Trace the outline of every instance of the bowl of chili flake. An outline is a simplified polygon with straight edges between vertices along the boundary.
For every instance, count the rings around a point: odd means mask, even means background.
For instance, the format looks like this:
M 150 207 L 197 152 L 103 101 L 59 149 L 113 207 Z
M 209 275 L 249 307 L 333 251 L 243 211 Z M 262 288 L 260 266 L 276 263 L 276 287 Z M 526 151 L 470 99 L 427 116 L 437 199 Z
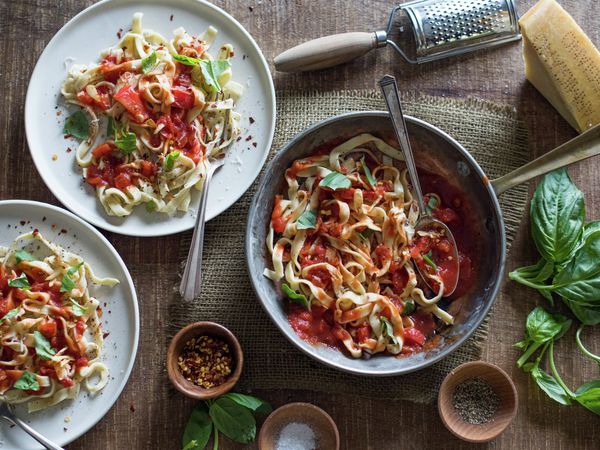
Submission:
M 195 322 L 182 329 L 173 337 L 167 353 L 167 370 L 170 381 L 178 391 L 189 397 L 200 400 L 208 400 L 224 394 L 233 388 L 239 379 L 243 364 L 243 353 L 239 342 L 232 332 L 222 325 L 212 322 Z

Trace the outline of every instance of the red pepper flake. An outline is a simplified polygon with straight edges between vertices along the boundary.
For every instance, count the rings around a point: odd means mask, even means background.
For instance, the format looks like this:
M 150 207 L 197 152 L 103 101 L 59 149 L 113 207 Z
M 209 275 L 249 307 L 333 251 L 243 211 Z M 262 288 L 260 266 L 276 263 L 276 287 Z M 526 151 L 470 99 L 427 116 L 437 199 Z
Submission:
M 45 222 L 47 219 L 45 215 L 42 219 L 42 222 Z
M 255 119 L 254 118 L 250 116 L 249 119 L 249 123 L 251 124 L 255 123 Z
M 236 140 L 236 142 L 238 142 L 243 138 L 240 136 L 238 136 Z
M 134 413 L 136 409 L 135 408 L 134 404 L 131 404 L 130 406 L 130 410 L 133 414 Z
M 21 220 L 20 223 L 21 226 L 23 226 L 27 223 L 26 222 L 25 220 Z
M 253 12 L 253 8 L 254 10 L 253 6 L 249 6 L 249 11 L 252 12 Z
M 72 138 L 74 136 L 70 134 L 65 134 L 64 137 L 66 139 Z
M 103 339 L 106 339 L 110 334 L 110 332 L 104 332 L 102 336 L 103 336 Z
M 174 16 L 172 13 L 170 16 L 170 19 L 168 20 L 173 21 Z
M 120 28 L 117 33 L 118 40 L 119 39 L 123 38 L 122 37 L 122 34 L 123 30 L 124 29 Z
M 35 236 L 38 234 L 39 234 L 39 230 L 36 228 L 34 229 L 32 234 Z
M 248 135 L 245 140 L 246 141 L 248 141 L 252 140 L 252 136 L 250 135 Z
M 208 389 L 223 384 L 227 379 L 233 370 L 233 361 L 228 344 L 221 340 L 204 335 L 197 338 L 193 338 L 186 342 L 178 358 L 178 367 L 183 376 L 189 381 L 197 385 Z
M 72 152 L 72 149 L 69 147 L 67 147 L 66 152 L 68 153 Z
M 56 114 L 56 116 L 61 116 L 62 114 L 62 112 L 61 111 L 57 111 Z
M 253 141 L 252 146 L 256 148 L 257 147 L 257 143 L 255 141 L 254 143 Z
M 67 230 L 66 229 L 62 229 L 59 231 L 63 234 L 67 234 Z

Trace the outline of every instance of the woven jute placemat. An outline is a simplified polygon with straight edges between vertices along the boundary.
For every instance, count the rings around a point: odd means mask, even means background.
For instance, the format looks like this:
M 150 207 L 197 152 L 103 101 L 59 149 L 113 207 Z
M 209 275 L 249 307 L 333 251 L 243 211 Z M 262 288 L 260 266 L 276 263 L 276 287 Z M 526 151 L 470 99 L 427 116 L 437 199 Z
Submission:
M 412 374 L 397 377 L 369 378 L 346 374 L 321 365 L 304 355 L 283 337 L 263 310 L 255 296 L 246 271 L 244 237 L 248 209 L 256 187 L 256 183 L 237 203 L 206 225 L 203 266 L 203 282 L 201 298 L 192 303 L 184 302 L 175 292 L 170 302 L 168 322 L 172 333 L 193 321 L 208 320 L 220 323 L 231 329 L 239 339 L 245 354 L 245 365 L 238 389 L 308 389 L 394 399 L 403 399 L 426 403 L 435 399 L 439 385 L 448 372 L 461 363 L 480 358 L 488 331 L 487 319 L 462 347 L 437 364 Z M 492 179 L 527 163 L 529 156 L 525 129 L 512 108 L 476 99 L 459 99 L 403 94 L 403 102 L 406 113 L 436 125 L 451 135 L 468 149 Z M 270 158 L 292 137 L 313 123 L 344 112 L 366 110 L 385 110 L 384 102 L 376 91 L 338 91 L 321 93 L 280 92 L 277 96 L 277 127 Z M 521 186 L 506 193 L 500 200 L 505 218 L 508 245 L 512 242 L 527 202 L 527 187 Z M 182 240 L 181 253 L 182 263 L 187 256 L 191 233 L 187 233 Z

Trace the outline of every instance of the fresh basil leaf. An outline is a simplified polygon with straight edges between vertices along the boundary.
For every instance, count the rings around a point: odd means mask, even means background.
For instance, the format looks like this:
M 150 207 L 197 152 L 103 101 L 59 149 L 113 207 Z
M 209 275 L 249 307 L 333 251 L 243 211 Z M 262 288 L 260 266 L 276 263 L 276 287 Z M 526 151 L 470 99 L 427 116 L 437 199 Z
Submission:
M 307 309 L 310 309 L 310 303 L 306 296 L 298 293 L 291 289 L 290 286 L 285 283 L 281 285 L 283 291 L 289 299 L 303 306 Z
M 246 444 L 254 440 L 256 433 L 256 421 L 248 408 L 241 406 L 231 399 L 226 397 L 220 397 L 212 403 L 209 409 L 209 414 L 217 430 L 221 432 L 231 439 L 237 442 Z
M 575 400 L 583 406 L 598 415 L 600 415 L 600 380 L 596 380 L 586 383 L 579 387 L 575 393 L 576 395 Z
M 563 270 L 554 277 L 553 284 L 554 291 L 568 301 L 566 303 L 578 318 L 587 325 L 597 324 L 597 316 L 600 311 L 600 263 L 600 231 L 596 231 L 588 236 L 584 244 L 577 252 L 573 259 L 565 266 Z M 591 314 L 587 314 L 588 309 Z
M 200 60 L 200 67 L 202 75 L 204 78 L 205 84 L 209 86 L 215 92 L 221 91 L 222 87 L 220 86 L 219 79 L 222 74 L 230 68 L 230 64 L 228 60 Z
M 571 405 L 571 399 L 567 392 L 563 389 L 554 377 L 542 370 L 536 365 L 530 372 L 533 378 L 541 389 L 552 399 L 563 405 Z
M 70 292 L 74 289 L 76 285 L 71 276 L 75 274 L 83 264 L 82 262 L 68 269 L 67 274 L 64 275 L 61 281 L 61 285 L 60 292 Z
M 267 402 L 258 398 L 251 396 L 237 393 L 233 393 L 229 392 L 223 396 L 232 400 L 238 404 L 247 408 L 253 411 L 265 414 L 271 413 L 272 409 L 271 405 Z
M 29 282 L 25 273 L 22 273 L 18 278 L 10 279 L 8 281 L 8 285 L 11 287 L 19 288 L 25 290 L 29 290 L 30 286 Z
M 147 212 L 153 212 L 155 211 L 157 207 L 155 202 L 154 201 L 150 201 L 146 203 L 146 207 L 145 208 Z
M 21 262 L 22 261 L 35 261 L 36 259 L 35 257 L 26 251 L 22 250 L 19 250 L 15 252 L 15 256 L 17 264 Z
M 367 228 L 361 232 L 358 232 L 358 235 L 361 240 L 366 241 L 367 241 L 370 236 L 372 235 L 373 231 L 373 230 Z
M 71 135 L 79 139 L 83 140 L 87 138 L 89 134 L 89 123 L 87 118 L 82 111 L 78 111 L 68 117 L 64 123 L 63 132 L 67 134 Z
M 141 64 L 142 68 L 142 72 L 145 74 L 149 72 L 155 67 L 157 60 L 157 56 L 155 51 L 153 51 L 150 55 L 142 59 Z
M 435 208 L 439 206 L 439 204 L 438 200 L 436 196 L 430 196 L 426 205 L 426 207 L 429 213 L 431 214 Z
M 35 375 L 28 371 L 24 371 L 20 378 L 14 383 L 13 388 L 21 390 L 31 390 L 36 391 L 40 389 L 40 386 Z
M 204 449 L 210 438 L 212 432 L 213 424 L 208 414 L 208 408 L 204 402 L 201 402 L 196 405 L 189 418 L 184 431 L 182 441 L 183 448 L 195 448 Z M 189 447 L 193 441 L 197 445 Z
M 170 153 L 166 156 L 164 164 L 166 169 L 169 170 L 173 168 L 175 160 L 180 156 L 180 152 L 179 151 L 175 151 Z
M 4 320 L 8 320 L 18 315 L 19 311 L 20 311 L 20 307 L 17 307 L 9 311 L 1 318 L 0 317 L 0 322 L 1 324 Z
M 296 220 L 296 226 L 297 230 L 306 229 L 311 229 L 316 227 L 317 219 L 317 215 L 316 211 L 312 210 L 307 210 Z
M 416 310 L 416 306 L 415 302 L 411 299 L 409 299 L 404 302 L 404 306 L 401 315 L 402 316 L 404 317 L 409 316 L 415 312 Z
M 432 253 L 431 250 L 427 253 L 422 255 L 423 260 L 437 272 L 438 268 L 437 264 L 433 261 L 432 257 Z
M 383 335 L 388 337 L 394 345 L 399 345 L 399 343 L 398 339 L 395 335 L 393 330 L 393 326 L 385 316 L 380 316 L 380 322 L 382 330 Z
M 319 186 L 321 187 L 325 187 L 329 188 L 333 190 L 342 189 L 346 189 L 351 187 L 351 181 L 344 175 L 338 172 L 333 171 L 320 181 Z
M 551 289 L 547 288 L 544 282 L 550 278 L 554 274 L 555 264 L 551 261 L 547 261 L 542 258 L 534 265 L 518 268 L 509 273 L 509 278 L 512 280 L 533 288 L 537 290 L 545 298 L 553 304 Z
M 82 267 L 84 263 L 82 261 L 74 266 L 70 267 L 67 272 L 68 275 L 72 275 L 76 273 Z
M 57 352 L 52 347 L 49 341 L 38 331 L 34 331 L 34 335 L 36 354 L 41 358 L 45 360 L 51 359 Z
M 107 130 L 106 134 L 108 138 L 116 138 L 116 128 L 117 130 L 113 117 L 109 116 L 107 122 Z
M 88 309 L 84 307 L 78 303 L 75 299 L 71 298 L 70 301 L 71 303 L 71 307 L 74 315 L 78 317 L 85 315 Z
M 201 60 L 191 57 L 184 55 L 175 54 L 171 56 L 179 62 L 185 65 L 192 66 L 198 66 Z
M 116 146 L 120 149 L 123 154 L 127 155 L 131 153 L 137 149 L 137 139 L 135 133 L 131 132 L 121 133 L 121 134 L 114 142 Z
M 184 450 L 192 450 L 198 448 L 198 442 L 195 440 L 191 440 L 181 449 Z
M 530 211 L 532 224 L 532 236 L 538 251 L 546 260 L 558 263 L 569 259 L 576 248 L 581 237 L 585 216 L 585 208 L 583 195 L 571 180 L 566 169 L 560 169 L 544 176 L 540 184 L 537 188 L 532 198 Z
M 374 189 L 375 186 L 377 181 L 373 176 L 368 166 L 365 161 L 365 160 L 364 156 L 361 160 L 362 166 L 368 182 Z
M 581 339 L 581 334 L 584 328 L 584 324 L 581 324 L 577 330 L 576 335 L 576 342 L 579 349 L 583 354 L 585 356 L 593 361 L 595 361 L 600 367 L 600 355 L 598 355 L 594 354 L 585 347 Z

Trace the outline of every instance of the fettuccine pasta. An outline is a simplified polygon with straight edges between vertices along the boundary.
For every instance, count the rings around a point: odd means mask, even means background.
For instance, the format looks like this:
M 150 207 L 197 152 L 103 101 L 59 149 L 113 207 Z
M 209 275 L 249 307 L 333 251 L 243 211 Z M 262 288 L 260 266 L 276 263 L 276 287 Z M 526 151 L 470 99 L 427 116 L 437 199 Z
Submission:
M 362 134 L 336 146 L 326 146 L 316 149 L 311 156 L 295 161 L 285 173 L 288 191 L 276 197 L 266 242 L 272 266 L 264 271 L 265 276 L 281 284 L 282 291 L 291 301 L 288 318 L 293 328 L 303 338 L 341 348 L 356 358 L 378 353 L 397 355 L 419 351 L 439 323 L 453 324 L 453 316 L 439 305 L 444 293 L 445 280 L 453 278 L 448 272 L 452 258 L 452 249 L 446 237 L 435 232 L 414 231 L 419 211 L 411 193 L 406 170 L 397 168 L 392 161 L 404 160 L 402 154 L 382 140 L 369 134 Z M 452 209 L 446 207 L 440 195 L 430 192 L 424 196 L 434 215 L 449 223 L 458 218 Z M 465 268 L 463 279 L 468 276 L 467 256 L 461 253 L 461 269 Z M 418 274 L 415 264 L 419 266 L 433 288 L 428 288 Z
M 19 236 L 10 247 L 0 247 L 0 400 L 10 404 L 27 403 L 31 413 L 77 397 L 82 385 L 90 394 L 96 394 L 104 388 L 108 381 L 108 369 L 101 359 L 103 343 L 103 335 L 99 318 L 101 311 L 98 300 L 90 295 L 89 284 L 113 286 L 119 282 L 113 278 L 99 278 L 82 258 L 48 241 L 38 231 Z
M 231 80 L 232 73 L 230 59 L 235 55 L 231 44 L 222 45 L 213 55 L 209 53 L 218 31 L 212 26 L 200 36 L 191 36 L 182 28 L 175 29 L 173 39 L 168 40 L 157 32 L 142 28 L 142 13 L 135 13 L 133 18 L 131 30 L 124 34 L 116 45 L 101 52 L 101 62 L 90 66 L 72 65 L 62 88 L 62 95 L 67 102 L 82 107 L 86 114 L 76 113 L 67 119 L 64 131 L 84 138 L 75 152 L 77 164 L 82 168 L 85 180 L 96 189 L 97 198 L 110 216 L 128 216 L 136 205 L 146 204 L 146 209 L 171 215 L 178 211 L 188 211 L 192 188 L 201 189 L 210 158 L 222 153 L 240 134 L 240 114 L 234 110 L 243 90 L 242 86 Z M 106 137 L 99 142 L 101 117 L 106 118 Z

